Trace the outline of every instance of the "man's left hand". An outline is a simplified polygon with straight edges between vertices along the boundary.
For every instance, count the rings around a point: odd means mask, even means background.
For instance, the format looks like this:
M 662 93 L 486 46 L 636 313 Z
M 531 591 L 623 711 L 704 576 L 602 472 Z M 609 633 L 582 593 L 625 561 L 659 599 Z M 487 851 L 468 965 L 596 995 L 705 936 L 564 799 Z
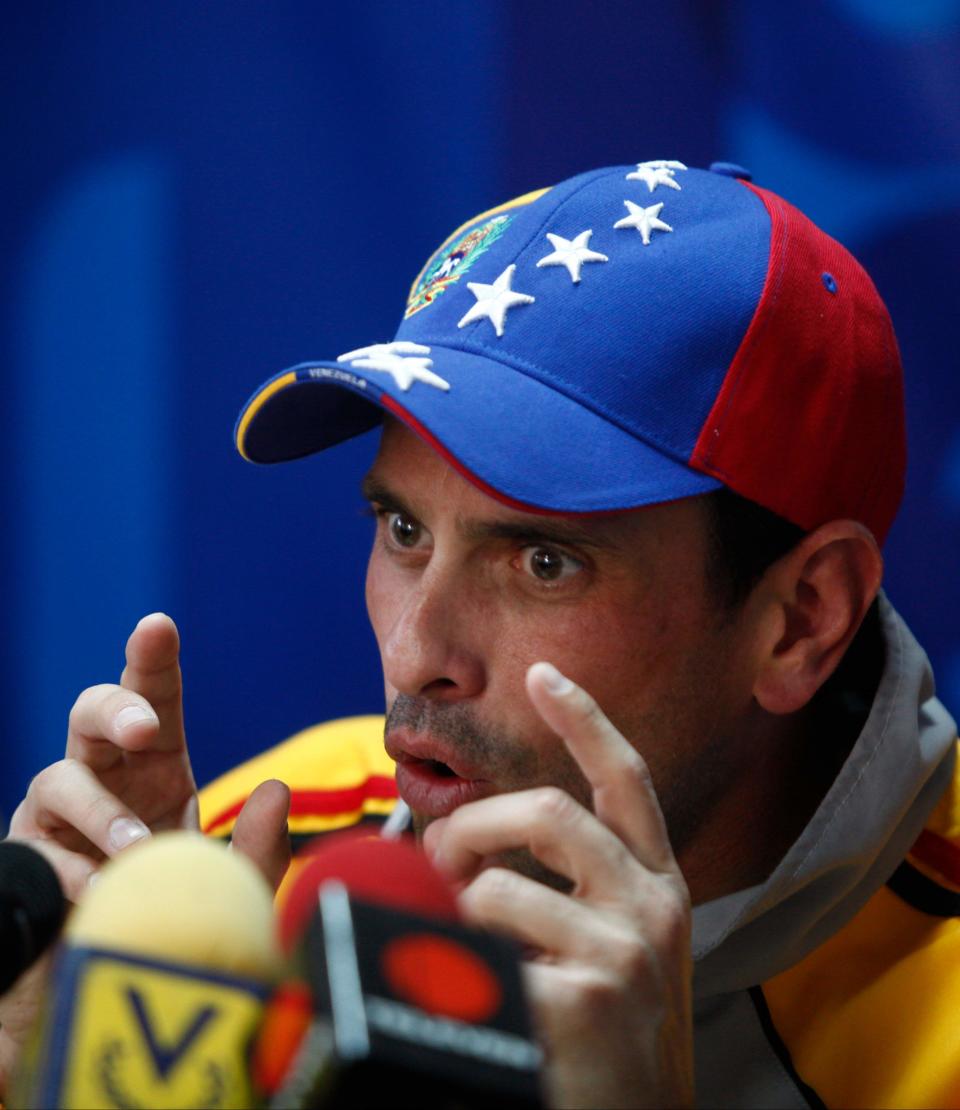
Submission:
M 544 787 L 500 795 L 468 804 L 428 826 L 423 842 L 430 857 L 449 878 L 465 885 L 460 897 L 461 910 L 470 923 L 508 933 L 538 953 L 525 967 L 528 995 L 546 1055 L 545 1091 L 550 1105 L 568 1107 L 684 1107 L 693 1105 L 693 1070 L 689 893 L 672 851 L 661 811 L 644 760 L 608 720 L 591 697 L 548 664 L 537 663 L 527 672 L 527 693 L 542 718 L 564 742 L 592 787 L 593 813 L 558 788 Z M 500 866 L 486 866 L 496 854 L 523 847 L 542 863 L 573 883 L 568 895 Z

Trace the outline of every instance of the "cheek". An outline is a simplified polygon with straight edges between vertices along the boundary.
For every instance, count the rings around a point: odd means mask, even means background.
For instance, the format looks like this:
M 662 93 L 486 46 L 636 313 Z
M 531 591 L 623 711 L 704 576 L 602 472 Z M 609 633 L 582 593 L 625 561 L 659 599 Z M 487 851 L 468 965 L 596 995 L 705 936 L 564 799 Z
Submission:
M 621 606 L 593 606 L 573 605 L 567 608 L 558 606 L 534 620 L 524 613 L 509 615 L 505 620 L 501 651 L 516 663 L 528 665 L 541 659 L 551 662 L 570 678 L 589 689 L 606 675 L 615 682 L 616 676 L 646 660 L 657 638 L 639 627 L 640 622 L 626 620 Z
M 592 607 L 575 607 L 539 625 L 535 631 L 518 623 L 511 637 L 514 672 L 522 675 L 529 663 L 542 659 L 551 662 L 597 701 L 603 711 L 629 738 L 635 735 L 638 722 L 682 696 L 689 697 L 691 681 L 690 672 L 704 637 L 701 612 L 686 599 L 675 602 L 627 601 Z
M 396 584 L 392 582 L 393 569 L 375 542 L 368 560 L 365 587 L 365 599 L 368 617 L 378 643 L 382 644 L 385 631 L 391 626 L 400 594 Z
M 616 614 L 605 608 L 594 610 L 582 606 L 556 607 L 548 613 L 509 612 L 501 614 L 500 634 L 488 653 L 490 712 L 516 735 L 523 735 L 531 745 L 540 748 L 555 744 L 557 739 L 540 718 L 526 694 L 525 678 L 528 668 L 535 662 L 548 661 L 593 696 L 612 719 L 622 719 L 623 701 L 632 702 L 643 683 L 640 673 L 645 669 L 646 652 L 630 650 L 628 636 Z

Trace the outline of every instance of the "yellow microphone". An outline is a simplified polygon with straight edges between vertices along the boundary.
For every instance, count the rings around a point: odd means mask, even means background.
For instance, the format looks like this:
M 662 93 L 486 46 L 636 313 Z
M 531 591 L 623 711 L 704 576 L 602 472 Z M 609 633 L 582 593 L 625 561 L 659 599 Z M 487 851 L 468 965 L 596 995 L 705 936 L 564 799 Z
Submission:
M 178 1107 L 203 1108 L 255 1106 L 257 1100 L 249 1079 L 249 1053 L 265 999 L 283 966 L 274 933 L 272 892 L 248 859 L 196 833 L 162 833 L 105 865 L 94 888 L 71 916 L 54 968 L 50 994 L 14 1088 L 13 1105 L 57 1108 Z

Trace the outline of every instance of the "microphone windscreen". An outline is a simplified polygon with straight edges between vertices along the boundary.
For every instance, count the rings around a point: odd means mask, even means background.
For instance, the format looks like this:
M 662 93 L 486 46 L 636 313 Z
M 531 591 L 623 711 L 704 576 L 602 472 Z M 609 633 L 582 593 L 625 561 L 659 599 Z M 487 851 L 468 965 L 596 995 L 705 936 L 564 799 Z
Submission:
M 283 964 L 273 930 L 271 890 L 247 858 L 195 833 L 166 832 L 128 850 L 103 867 L 100 878 L 70 919 L 54 966 L 47 1002 L 14 1088 L 13 1105 L 58 1108 L 213 1106 L 249 1107 L 258 1101 L 250 1077 L 250 1047 L 260 1022 L 265 999 Z
M 65 934 L 71 944 L 176 961 L 239 976 L 267 980 L 280 971 L 273 933 L 273 904 L 271 892 L 258 870 L 245 856 L 195 832 L 169 832 L 155 835 L 147 842 L 121 854 L 102 869 L 98 881 L 70 919 Z
M 444 921 L 458 921 L 459 915 L 453 890 L 410 839 L 387 840 L 361 831 L 351 830 L 320 841 L 289 892 L 279 919 L 280 940 L 284 950 L 290 951 L 302 935 L 317 909 L 318 892 L 324 881 L 338 879 L 351 895 L 368 903 Z

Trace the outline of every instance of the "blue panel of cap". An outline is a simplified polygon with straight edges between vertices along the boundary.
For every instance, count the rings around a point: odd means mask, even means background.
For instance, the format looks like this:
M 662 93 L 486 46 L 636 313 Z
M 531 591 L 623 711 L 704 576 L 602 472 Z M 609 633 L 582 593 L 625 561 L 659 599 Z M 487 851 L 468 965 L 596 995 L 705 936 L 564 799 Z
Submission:
M 438 299 L 403 322 L 396 338 L 433 346 L 433 370 L 443 377 L 443 345 L 494 359 L 548 385 L 681 462 L 688 458 L 751 320 L 763 290 L 769 254 L 770 221 L 760 198 L 729 175 L 682 169 L 673 174 L 678 188 L 628 178 L 632 165 L 580 174 L 530 204 L 513 210 L 509 226 Z M 536 299 L 508 309 L 502 337 L 485 317 L 458 328 L 458 323 L 477 301 L 469 283 L 491 284 L 514 264 L 511 289 Z M 588 246 L 610 261 L 583 264 L 580 283 L 574 283 L 565 266 L 536 266 L 554 250 L 547 232 L 571 240 L 586 230 L 592 231 Z M 630 211 L 624 201 L 655 212 L 671 231 L 652 228 L 647 245 L 636 228 L 614 228 Z M 429 422 L 433 408 L 441 427 L 446 393 L 425 389 L 416 399 L 417 410 Z

